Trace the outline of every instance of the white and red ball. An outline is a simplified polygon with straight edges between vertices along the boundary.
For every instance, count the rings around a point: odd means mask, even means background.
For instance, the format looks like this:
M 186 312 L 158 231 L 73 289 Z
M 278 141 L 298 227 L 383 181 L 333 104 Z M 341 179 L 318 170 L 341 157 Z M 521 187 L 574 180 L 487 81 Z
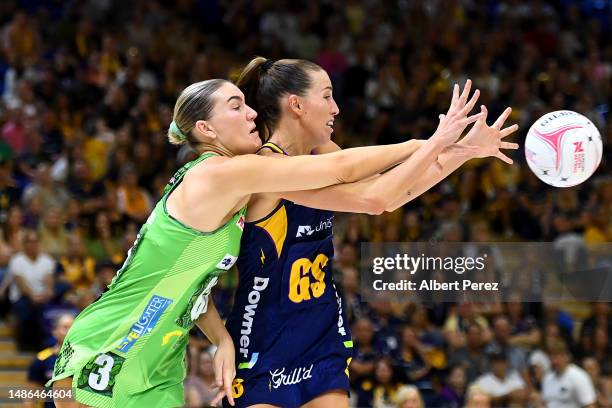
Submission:
M 601 135 L 593 123 L 587 117 L 572 111 L 562 110 L 548 113 L 539 118 L 530 128 L 525 141 L 525 153 L 528 165 L 532 172 L 542 181 L 552 186 L 559 187 L 569 187 L 577 185 L 585 181 L 595 172 L 601 161 L 603 150 Z

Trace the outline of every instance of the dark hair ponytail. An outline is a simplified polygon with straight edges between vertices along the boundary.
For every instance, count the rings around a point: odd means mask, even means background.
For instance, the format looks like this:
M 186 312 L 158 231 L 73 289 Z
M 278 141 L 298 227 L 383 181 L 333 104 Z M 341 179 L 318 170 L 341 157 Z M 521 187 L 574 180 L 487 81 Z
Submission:
M 294 94 L 300 96 L 304 96 L 311 85 L 311 80 L 309 72 L 321 70 L 320 66 L 310 61 L 298 59 L 285 59 L 274 61 L 261 57 L 254 57 L 237 77 L 236 84 L 244 94 L 248 105 L 258 112 L 256 123 L 259 133 L 264 141 L 272 134 L 280 118 L 281 111 L 280 106 L 280 97 L 286 94 Z

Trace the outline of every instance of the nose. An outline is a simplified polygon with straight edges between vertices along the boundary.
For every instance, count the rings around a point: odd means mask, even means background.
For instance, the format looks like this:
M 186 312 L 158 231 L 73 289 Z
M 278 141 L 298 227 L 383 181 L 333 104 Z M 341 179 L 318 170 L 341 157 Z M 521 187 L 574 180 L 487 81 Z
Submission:
M 332 115 L 335 116 L 339 114 L 339 108 L 336 102 L 335 103 L 335 99 L 332 98 Z
M 251 106 L 246 105 L 247 109 L 247 118 L 250 122 L 250 120 L 255 120 L 255 119 L 257 116 L 258 115 L 256 111 L 250 107 Z

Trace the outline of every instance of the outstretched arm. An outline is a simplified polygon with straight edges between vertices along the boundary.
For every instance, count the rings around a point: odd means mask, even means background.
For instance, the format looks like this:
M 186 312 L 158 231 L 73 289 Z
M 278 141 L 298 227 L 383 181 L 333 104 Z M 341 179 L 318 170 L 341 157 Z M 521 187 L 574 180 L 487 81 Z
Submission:
M 338 211 L 361 212 L 373 214 L 379 214 L 405 198 L 407 192 L 419 183 L 424 173 L 438 174 L 445 169 L 442 163 L 433 164 L 436 156 L 432 156 L 430 152 L 420 150 L 403 163 L 384 174 L 357 182 L 338 185 L 311 191 L 299 192 L 281 192 L 282 197 L 306 206 Z M 449 132 L 455 132 L 457 138 L 468 125 L 464 123 L 470 119 L 465 117 L 475 104 L 479 92 L 466 104 L 470 83 L 468 82 L 461 97 L 457 97 L 457 87 L 454 93 L 453 101 L 447 115 L 443 115 L 437 133 L 443 129 Z M 462 150 L 453 146 L 446 154 L 464 161 L 466 153 L 473 155 L 477 149 L 472 147 Z M 484 116 L 484 112 L 473 117 Z
M 446 145 L 448 141 L 438 138 L 428 142 L 426 146 L 421 147 L 421 142 L 409 141 L 394 145 L 359 147 L 321 155 L 306 155 L 278 158 L 250 154 L 228 158 L 216 158 L 216 163 L 207 169 L 209 175 L 219 186 L 226 188 L 229 184 L 237 195 L 246 195 L 254 193 L 306 190 L 314 189 L 341 183 L 354 182 L 381 172 L 408 157 L 416 150 L 424 149 L 432 155 L 437 155 Z
M 419 196 L 444 179 L 471 158 L 496 157 L 509 164 L 512 164 L 512 160 L 499 150 L 502 149 L 518 149 L 518 144 L 501 141 L 503 138 L 515 132 L 518 128 L 516 124 L 502 129 L 502 127 L 509 116 L 511 112 L 511 108 L 507 108 L 498 118 L 491 127 L 487 126 L 486 121 L 486 116 L 487 112 L 486 107 L 482 106 L 482 110 L 485 116 L 476 123 L 468 133 L 458 144 L 469 145 L 478 148 L 473 153 L 472 157 L 463 157 L 449 153 L 442 155 L 439 160 L 441 171 L 429 167 L 412 187 L 405 189 L 406 193 L 402 195 L 386 206 L 385 210 L 389 211 L 393 211 Z
M 246 155 L 229 158 L 216 158 L 215 164 L 209 168 L 209 174 L 220 189 L 231 185 L 233 194 L 240 196 L 257 193 L 269 193 L 287 191 L 311 190 L 341 183 L 355 182 L 379 173 L 400 161 L 414 151 L 415 142 L 403 142 L 404 150 L 398 150 L 397 145 L 359 147 L 321 155 L 307 155 L 288 157 L 282 159 L 255 155 Z M 434 161 L 438 154 L 448 146 L 453 145 L 467 126 L 481 117 L 483 113 L 471 116 L 467 116 L 474 106 L 479 96 L 478 89 L 468 103 L 471 84 L 469 79 L 460 96 L 458 84 L 454 86 L 451 104 L 447 114 L 440 117 L 440 123 L 434 135 L 415 152 L 409 161 L 403 164 L 403 175 L 410 175 L 414 178 L 414 172 L 419 168 Z M 398 186 L 395 179 L 394 186 Z

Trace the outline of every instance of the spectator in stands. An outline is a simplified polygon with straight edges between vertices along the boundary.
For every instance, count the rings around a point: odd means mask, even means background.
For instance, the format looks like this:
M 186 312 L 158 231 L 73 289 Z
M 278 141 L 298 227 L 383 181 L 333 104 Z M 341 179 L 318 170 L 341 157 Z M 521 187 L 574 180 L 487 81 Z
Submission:
M 491 370 L 476 380 L 475 385 L 486 393 L 491 396 L 491 402 L 493 407 L 519 407 L 524 406 L 527 400 L 527 386 L 520 374 L 517 370 L 510 367 L 508 363 L 505 351 L 497 351 L 489 355 L 491 367 Z
M 460 408 L 464 406 L 467 387 L 467 380 L 465 367 L 461 365 L 450 366 L 446 380 L 446 381 L 438 395 L 438 400 L 431 406 L 437 406 L 445 408 Z
M 403 384 L 394 367 L 391 360 L 387 357 L 383 357 L 375 362 L 374 381 L 374 385 L 372 405 L 375 408 L 393 408 L 397 407 L 399 401 L 399 397 L 407 386 Z
M 387 353 L 393 352 L 398 349 L 399 344 L 398 337 L 402 321 L 395 315 L 397 314 L 391 301 L 384 299 L 370 300 L 369 304 L 371 311 L 369 316 L 374 326 L 375 334 L 375 345 L 379 351 Z
M 508 318 L 504 316 L 499 316 L 494 321 L 494 339 L 487 345 L 486 350 L 487 354 L 504 353 L 506 359 L 510 369 L 515 370 L 522 375 L 526 375 L 527 363 L 527 358 L 525 350 L 523 348 L 515 346 L 510 343 L 511 335 L 511 327 Z
M 400 346 L 394 354 L 394 366 L 398 368 L 401 375 L 401 379 L 408 383 L 413 384 L 418 388 L 427 405 L 434 398 L 434 387 L 432 375 L 432 367 L 427 353 L 431 347 L 424 344 L 417 338 L 415 331 L 411 326 L 405 325 L 402 330 Z
M 12 176 L 12 165 L 7 158 L 0 156 L 0 223 L 5 224 L 9 216 L 9 209 L 19 203 L 19 190 Z
M 209 405 L 216 395 L 217 388 L 213 366 L 213 361 L 210 351 L 205 349 L 200 352 L 198 364 L 197 368 L 188 375 L 185 381 L 185 393 L 187 401 L 187 407 L 196 408 Z
M 24 242 L 24 251 L 15 254 L 11 259 L 9 265 L 9 272 L 12 282 L 10 297 L 13 309 L 17 319 L 17 332 L 18 346 L 22 349 L 35 350 L 40 348 L 41 342 L 44 338 L 42 316 L 44 305 L 52 299 L 54 287 L 54 279 L 53 275 L 56 265 L 55 261 L 47 254 L 40 251 L 39 237 L 36 231 L 30 230 L 25 233 Z
M 362 301 L 362 298 L 360 294 L 359 281 L 359 272 L 355 267 L 347 266 L 340 270 L 342 281 L 342 296 L 344 300 L 344 304 L 346 305 L 346 314 L 348 317 L 349 321 L 355 321 L 363 317 L 365 317 L 369 310 L 366 303 Z
M 57 259 L 67 254 L 69 246 L 69 235 L 63 223 L 62 216 L 59 207 L 46 207 L 46 209 L 39 230 L 42 250 L 48 253 Z
M 111 261 L 107 260 L 100 261 L 96 265 L 96 274 L 95 281 L 93 285 L 93 289 L 96 299 L 108 290 L 108 286 L 112 281 L 120 267 L 120 266 L 115 264 Z
M 591 305 L 591 313 L 583 322 L 580 329 L 580 338 L 591 338 L 596 327 L 601 327 L 607 330 L 609 335 L 612 335 L 612 315 L 609 303 L 603 302 L 593 302 Z
M 4 239 L 11 248 L 13 252 L 18 252 L 23 250 L 25 231 L 23 212 L 20 207 L 14 206 L 9 209 L 6 224 L 5 222 L 3 230 Z
M 599 408 L 609 408 L 612 404 L 612 379 L 608 376 L 603 376 L 598 361 L 592 357 L 587 357 L 582 360 L 582 367 L 589 375 L 594 386 L 597 396 L 597 401 Z
M 31 200 L 36 198 L 40 200 L 41 205 L 46 209 L 51 207 L 60 208 L 65 207 L 69 199 L 68 193 L 64 187 L 53 180 L 49 163 L 45 162 L 40 162 L 36 168 L 34 181 L 24 190 L 22 198 L 23 205 L 27 205 Z
M 612 375 L 612 358 L 609 357 L 612 355 L 612 345 L 609 340 L 608 331 L 607 327 L 597 327 L 594 331 L 592 337 L 592 342 L 593 346 L 589 354 L 598 361 L 602 374 L 607 376 Z
M 418 388 L 412 385 L 403 386 L 398 392 L 396 408 L 424 408 L 426 407 L 420 394 Z
M 371 405 L 371 401 L 374 381 L 375 362 L 379 355 L 373 346 L 374 332 L 372 322 L 366 318 L 361 318 L 356 321 L 353 326 L 352 331 L 354 345 L 353 356 L 349 368 L 351 387 L 357 391 L 357 406 L 367 406 Z
M 121 181 L 117 190 L 118 204 L 118 208 L 121 213 L 126 215 L 131 219 L 142 224 L 152 209 L 152 202 L 148 193 L 143 189 L 138 186 L 138 177 L 133 166 L 125 166 L 122 171 L 121 176 Z
M 466 400 L 466 404 L 465 408 L 491 408 L 491 396 L 476 386 L 470 386 L 467 393 Z
M 465 367 L 466 372 L 467 382 L 471 383 L 488 370 L 488 359 L 485 353 L 485 341 L 483 335 L 483 329 L 478 323 L 472 323 L 467 327 L 466 342 L 466 346 L 456 350 L 449 356 L 449 366 L 455 366 L 459 365 Z
M 113 226 L 112 226 L 107 212 L 100 212 L 96 214 L 94 223 L 89 225 L 89 232 L 85 237 L 85 243 L 87 252 L 96 260 L 108 259 L 112 259 L 117 257 L 121 258 L 125 254 L 119 253 L 121 251 L 117 228 L 113 232 Z
M 541 334 L 534 317 L 527 314 L 524 310 L 525 308 L 522 303 L 513 299 L 513 301 L 506 303 L 507 316 L 511 326 L 511 335 L 509 341 L 511 345 L 524 348 L 529 349 L 539 344 L 541 338 Z
M 571 358 L 566 345 L 561 342 L 556 342 L 549 345 L 548 352 L 550 356 L 553 370 L 545 375 L 542 386 L 542 399 L 547 407 L 553 408 L 560 406 L 571 408 L 596 408 L 596 392 L 592 381 L 586 371 L 571 362 Z
M 470 302 L 462 302 L 455 306 L 455 309 L 450 314 L 444 324 L 443 329 L 445 338 L 451 349 L 456 349 L 465 346 L 466 342 L 466 329 L 472 322 L 480 325 L 483 331 L 482 335 L 486 342 L 491 338 L 488 321 L 481 315 L 477 312 L 477 306 Z
M 28 381 L 30 389 L 43 389 L 48 380 L 52 377 L 55 362 L 64 339 L 74 320 L 73 314 L 64 314 L 57 317 L 53 325 L 52 334 L 55 340 L 55 344 L 39 352 L 30 366 L 28 370 Z M 23 405 L 27 407 L 35 407 L 36 405 L 32 400 Z M 51 402 L 46 402 L 44 405 L 45 408 L 51 408 L 56 406 Z
M 92 287 L 95 279 L 95 260 L 86 253 L 83 241 L 79 234 L 75 232 L 70 235 L 68 253 L 64 256 L 59 258 L 58 281 L 67 284 L 69 288 L 76 289 L 88 289 Z
M 542 382 L 545 376 L 551 369 L 551 363 L 549 358 L 545 351 L 547 347 L 543 347 L 545 348 L 533 350 L 529 356 L 528 361 L 528 371 L 529 377 L 528 377 L 533 388 L 538 390 L 541 389 Z

